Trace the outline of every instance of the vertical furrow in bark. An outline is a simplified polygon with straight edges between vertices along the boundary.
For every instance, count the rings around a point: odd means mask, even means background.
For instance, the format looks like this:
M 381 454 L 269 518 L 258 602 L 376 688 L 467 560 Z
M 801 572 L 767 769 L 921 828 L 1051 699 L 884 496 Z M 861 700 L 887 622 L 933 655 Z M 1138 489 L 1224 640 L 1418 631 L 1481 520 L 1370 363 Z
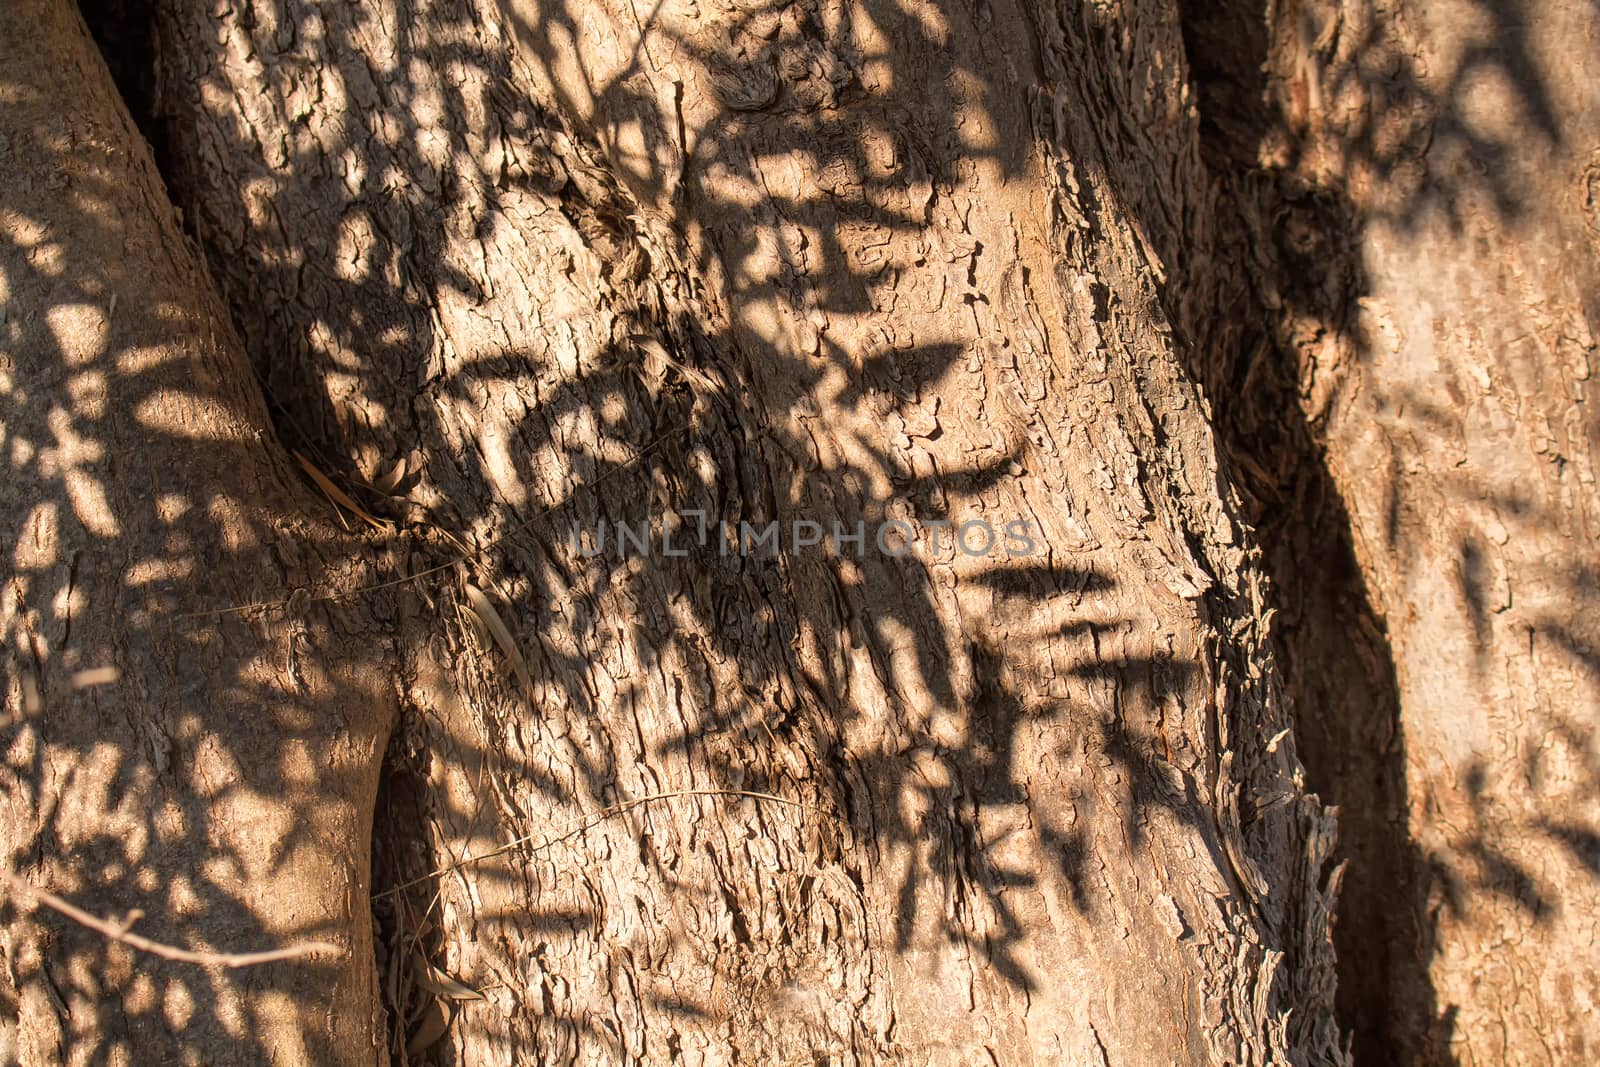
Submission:
M 1249 522 L 1258 534 L 1271 584 L 1274 643 L 1310 788 L 1338 807 L 1340 886 L 1335 934 L 1340 1022 L 1354 1033 L 1357 1062 L 1385 1062 L 1399 1044 L 1393 1020 L 1433 1015 L 1430 985 L 1416 949 L 1417 927 L 1406 908 L 1394 906 L 1419 882 L 1423 862 L 1404 824 L 1407 801 L 1395 669 L 1386 634 L 1354 556 L 1350 518 L 1303 400 L 1296 350 L 1335 334 L 1350 313 L 1358 270 L 1350 253 L 1355 228 L 1349 207 L 1336 191 L 1313 188 L 1280 167 L 1286 134 L 1266 90 L 1272 34 L 1282 26 L 1250 3 L 1185 3 L 1180 6 L 1184 53 L 1192 74 L 1197 112 L 1190 131 L 1200 152 L 1179 156 L 1185 172 L 1211 191 L 1191 198 L 1181 253 L 1164 282 L 1163 299 L 1180 325 L 1190 367 L 1203 386 Z M 1146 155 L 1123 163 L 1128 172 L 1152 165 Z

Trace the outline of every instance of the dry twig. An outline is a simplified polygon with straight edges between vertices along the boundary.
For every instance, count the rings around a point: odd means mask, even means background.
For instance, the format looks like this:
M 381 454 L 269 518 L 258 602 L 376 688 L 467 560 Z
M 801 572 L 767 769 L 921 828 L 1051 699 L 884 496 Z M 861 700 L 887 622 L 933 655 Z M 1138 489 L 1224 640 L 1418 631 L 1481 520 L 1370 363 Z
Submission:
M 170 961 L 226 968 L 239 968 L 306 957 L 336 955 L 342 950 L 328 942 L 306 942 L 277 949 L 243 953 L 224 953 L 186 949 L 151 940 L 131 931 L 131 925 L 144 915 L 136 909 L 120 922 L 113 922 L 96 916 L 45 890 L 32 886 L 10 871 L 0 873 L 14 893 L 37 904 L 41 904 L 110 939 Z

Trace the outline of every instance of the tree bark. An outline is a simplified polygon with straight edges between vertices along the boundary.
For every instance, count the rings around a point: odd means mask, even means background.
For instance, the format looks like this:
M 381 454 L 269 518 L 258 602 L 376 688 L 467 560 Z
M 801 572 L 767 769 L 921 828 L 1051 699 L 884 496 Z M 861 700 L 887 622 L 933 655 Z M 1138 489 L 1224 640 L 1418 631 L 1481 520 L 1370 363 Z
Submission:
M 1294 400 L 1347 514 L 1362 578 L 1377 613 L 1393 669 L 1392 704 L 1382 662 L 1333 687 L 1333 709 L 1303 700 L 1301 730 L 1316 784 L 1345 810 L 1340 823 L 1366 845 L 1347 884 L 1360 923 L 1339 937 L 1343 979 L 1363 975 L 1374 994 L 1349 1009 L 1360 1061 L 1420 1063 L 1570 1063 L 1588 1059 L 1600 1038 L 1592 951 L 1600 905 L 1596 722 L 1600 630 L 1587 606 L 1598 574 L 1594 357 L 1600 312 L 1595 255 L 1600 249 L 1600 109 L 1595 108 L 1597 11 L 1592 4 L 1551 1 L 1524 5 L 1317 3 L 1282 9 L 1273 21 L 1210 4 L 1197 23 L 1259 27 L 1258 40 L 1234 34 L 1234 56 L 1214 48 L 1217 111 L 1230 126 L 1235 182 L 1255 224 L 1249 271 L 1292 385 L 1272 401 Z M 1290 526 L 1306 530 L 1314 508 L 1295 503 Z M 1343 610 L 1357 632 L 1360 611 Z
M 483 991 L 457 1007 L 447 1039 L 466 1062 L 1233 1062 L 1342 1062 L 1331 1006 L 1329 820 L 1304 789 L 1272 652 L 1260 565 L 1163 301 L 1164 255 L 1208 208 L 1175 13 L 1151 4 L 1118 16 L 1026 6 L 797 4 L 778 13 L 725 4 L 637 13 L 630 5 L 421 3 L 407 7 L 161 3 L 151 129 L 290 439 L 316 454 L 366 507 L 401 520 L 415 569 L 461 560 L 451 582 L 419 581 L 434 607 L 401 672 L 410 710 L 391 762 L 383 964 L 400 1057 L 419 1058 L 437 1032 L 439 971 Z M 916 554 L 791 547 L 769 559 L 690 544 L 685 558 L 628 559 L 572 552 L 568 530 L 697 513 L 711 525 L 912 522 Z M 1038 555 L 927 552 L 936 519 L 1032 522 Z M 1146 129 L 1150 173 L 1119 171 L 1108 139 Z
M 1577 1063 L 1600 1047 L 1592 948 L 1600 931 L 1600 754 L 1595 733 L 1600 691 L 1600 622 L 1589 608 L 1600 572 L 1600 495 L 1595 491 L 1600 397 L 1592 374 L 1600 325 L 1599 108 L 1600 58 L 1592 47 L 1600 16 L 1592 4 L 1553 0 L 1490 12 L 1465 3 L 1308 9 L 1304 56 L 1312 88 L 1304 109 L 1306 175 L 1343 191 L 1358 226 L 1355 301 L 1318 344 L 1301 345 L 1302 374 L 1336 481 L 1349 504 L 1360 561 L 1388 624 L 1399 683 L 1411 831 L 1422 863 L 1406 901 L 1436 1002 L 1434 1018 L 1405 1020 L 1407 1043 L 1428 1061 Z M 1367 73 L 1379 57 L 1390 72 L 1381 80 Z
M 374 548 L 305 515 L 316 509 L 279 447 L 227 312 L 176 222 L 155 168 L 77 12 L 63 0 L 15 0 L 0 7 L 0 370 L 8 476 L 0 488 L 0 524 L 11 567 L 0 600 L 6 654 L 0 847 L 7 876 L 0 976 L 0 1060 L 9 1063 L 377 1063 L 380 1047 L 367 888 L 371 809 L 395 696 L 385 670 L 377 601 L 354 610 L 305 604 L 271 618 L 214 608 L 286 597 L 310 584 L 364 580 Z M 151 957 L 32 905 L 31 884 L 114 922 L 133 921 L 135 933 L 184 948 L 225 952 L 330 943 L 321 954 L 236 971 Z

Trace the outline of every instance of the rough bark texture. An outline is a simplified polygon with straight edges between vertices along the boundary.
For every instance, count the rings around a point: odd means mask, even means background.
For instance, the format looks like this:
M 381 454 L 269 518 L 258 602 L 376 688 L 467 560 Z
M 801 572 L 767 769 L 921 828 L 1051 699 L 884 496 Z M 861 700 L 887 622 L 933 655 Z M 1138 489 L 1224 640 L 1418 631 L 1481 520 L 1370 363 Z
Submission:
M 1600 706 L 1600 618 L 1590 607 L 1600 576 L 1600 493 L 1595 492 L 1600 396 L 1592 374 L 1600 316 L 1596 201 L 1600 168 L 1600 10 L 1590 3 L 1552 1 L 1523 4 L 1347 5 L 1303 13 L 1304 142 L 1299 169 L 1312 181 L 1341 191 L 1358 223 L 1355 301 L 1317 344 L 1301 345 L 1302 374 L 1336 481 L 1348 502 L 1359 559 L 1388 625 L 1398 677 L 1405 745 L 1409 827 L 1421 861 L 1406 901 L 1431 979 L 1434 1018 L 1402 1020 L 1404 1045 L 1431 1062 L 1561 1064 L 1593 1059 L 1600 1049 L 1600 980 L 1592 962 L 1600 921 L 1600 774 L 1595 722 Z
M 1338 807 L 1339 844 L 1334 857 L 1343 869 L 1334 940 L 1339 963 L 1338 1018 L 1352 1033 L 1356 1063 L 1407 1063 L 1414 1051 L 1398 1032 L 1434 1014 L 1426 963 L 1416 946 L 1418 929 L 1407 908 L 1396 906 L 1396 887 L 1412 885 L 1421 860 L 1406 827 L 1405 751 L 1395 667 L 1387 635 L 1356 559 L 1346 504 L 1329 470 L 1317 424 L 1326 398 L 1312 397 L 1302 380 L 1299 354 L 1338 332 L 1355 300 L 1354 220 L 1338 192 L 1306 181 L 1293 167 L 1298 143 L 1282 109 L 1304 83 L 1291 49 L 1299 44 L 1297 11 L 1224 1 L 1181 4 L 1186 48 L 1193 61 L 1204 163 L 1214 187 L 1215 216 L 1209 231 L 1198 232 L 1169 282 L 1168 295 L 1189 331 L 1191 365 L 1213 404 L 1214 424 L 1239 478 L 1247 518 L 1258 533 L 1271 582 L 1275 641 L 1310 787 Z
M 1268 23 L 1242 5 L 1200 5 L 1189 16 L 1193 42 L 1213 60 L 1202 76 L 1255 238 L 1248 275 L 1273 337 L 1264 373 L 1242 366 L 1205 375 L 1214 394 L 1230 380 L 1284 379 L 1293 386 L 1244 397 L 1271 424 L 1292 398 L 1347 510 L 1357 560 L 1388 643 L 1369 640 L 1358 598 L 1322 605 L 1369 654 L 1344 660 L 1359 668 L 1325 686 L 1341 716 L 1302 698 L 1300 730 L 1315 785 L 1343 807 L 1342 836 L 1357 843 L 1338 943 L 1358 1058 L 1368 1062 L 1569 1063 L 1593 1059 L 1600 1037 L 1593 952 L 1600 904 L 1596 724 L 1600 636 L 1590 604 L 1599 572 L 1593 366 L 1600 309 L 1595 253 L 1600 249 L 1600 108 L 1596 108 L 1600 11 L 1591 3 L 1344 3 L 1283 6 Z M 1311 531 L 1317 515 L 1339 512 L 1298 496 L 1286 528 Z M 1326 668 L 1296 660 L 1290 667 L 1302 694 Z M 1317 637 L 1301 646 L 1325 654 L 1334 647 Z
M 284 596 L 298 586 L 361 577 L 344 557 L 367 549 L 324 525 L 292 519 L 311 499 L 285 464 L 226 310 L 177 225 L 155 169 L 77 12 L 64 0 L 11 0 L 0 6 L 0 438 L 8 466 L 0 492 L 0 537 L 9 558 L 0 614 L 5 643 L 4 719 L 0 721 L 0 854 L 4 869 L 115 921 L 140 908 L 139 934 L 192 948 L 235 952 L 313 939 L 334 943 L 335 954 L 237 972 L 166 962 L 112 943 L 7 889 L 0 910 L 0 1061 L 30 1065 L 272 1062 L 377 1063 L 381 1049 L 367 898 L 369 817 L 395 697 L 373 646 L 374 601 L 355 612 L 310 606 L 260 622 L 239 614 L 189 618 L 183 613 Z
M 448 1046 L 462 1062 L 1336 1063 L 1324 860 L 1332 831 L 1303 785 L 1268 639 L 1261 569 L 1175 336 L 1167 274 L 1212 222 L 1176 13 L 1157 5 L 1075 9 L 1000 4 L 480 5 L 444 0 L 396 7 L 163 2 L 150 126 L 289 436 L 357 491 L 367 507 L 402 519 L 413 571 L 462 557 L 451 582 L 429 581 L 428 635 L 406 648 L 407 719 L 391 767 L 383 877 L 391 883 L 516 840 L 513 849 L 379 900 L 396 1057 L 420 1059 Z M 643 561 L 573 553 L 566 530 L 696 509 L 717 523 L 913 521 L 940 519 L 1033 522 L 1039 555 L 882 554 L 799 550 L 768 559 L 701 550 Z M 435 968 L 482 989 L 436 1046 Z M 585 824 L 611 806 L 688 789 L 761 791 L 791 802 L 679 795 Z

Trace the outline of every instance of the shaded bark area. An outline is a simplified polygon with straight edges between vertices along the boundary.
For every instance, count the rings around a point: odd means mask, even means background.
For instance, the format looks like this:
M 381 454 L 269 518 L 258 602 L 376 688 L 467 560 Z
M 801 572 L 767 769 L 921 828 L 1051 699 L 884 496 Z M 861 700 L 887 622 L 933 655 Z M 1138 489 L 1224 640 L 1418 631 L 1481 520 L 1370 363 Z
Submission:
M 0 533 L 10 564 L 0 603 L 5 649 L 4 718 L 0 720 L 0 850 L 6 871 L 158 941 L 219 952 L 267 949 L 313 940 L 331 943 L 332 953 L 235 972 L 152 958 L 6 893 L 0 949 L 0 1059 L 20 1063 L 377 1063 L 384 1026 L 375 997 L 366 870 L 372 802 L 395 694 L 383 670 L 383 599 L 353 611 L 310 603 L 305 587 L 363 581 L 374 546 L 303 516 L 311 500 L 272 434 L 236 332 L 194 249 L 179 231 L 159 177 L 77 12 L 66 2 L 18 0 L 0 9 L 0 384 L 7 477 L 0 487 Z M 303 598 L 272 616 L 218 609 L 292 595 Z
M 394 749 L 407 834 L 422 828 L 432 854 L 385 853 L 389 878 L 519 844 L 383 900 L 392 940 L 385 958 L 397 1058 L 572 1062 L 982 1062 L 1341 1062 L 1332 1016 L 1325 815 L 1303 787 L 1269 640 L 1262 571 L 1161 295 L 1189 229 L 1209 218 L 1175 13 L 1155 7 L 1119 15 L 1024 5 L 715 5 L 643 15 L 624 5 L 422 3 L 395 14 L 352 7 L 171 2 L 161 4 L 153 133 L 288 435 L 400 530 L 410 572 L 459 561 L 451 580 L 418 579 L 429 601 L 401 677 L 411 709 Z M 694 512 L 711 525 L 906 520 L 929 546 L 932 519 L 1032 522 L 1039 554 L 970 556 L 953 547 L 913 555 L 787 550 L 767 559 L 692 546 L 687 558 L 574 554 L 566 529 Z M 425 1041 L 431 968 L 480 987 L 438 1046 Z M 1155 164 L 1139 178 L 1120 168 L 1127 137 Z

